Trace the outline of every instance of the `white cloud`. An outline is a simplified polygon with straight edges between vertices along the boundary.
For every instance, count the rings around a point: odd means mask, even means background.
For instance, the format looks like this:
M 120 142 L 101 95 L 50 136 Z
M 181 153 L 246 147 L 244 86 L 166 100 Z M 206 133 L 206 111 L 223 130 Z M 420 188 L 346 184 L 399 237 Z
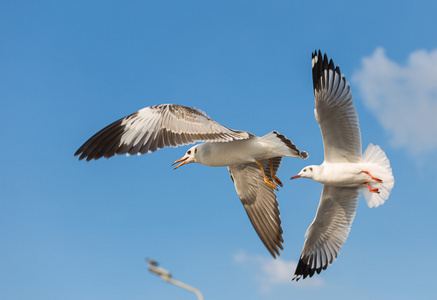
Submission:
M 286 261 L 280 258 L 274 259 L 270 257 L 266 257 L 257 255 L 249 255 L 243 252 L 240 252 L 234 255 L 234 260 L 238 263 L 248 265 L 255 268 L 254 279 L 260 286 L 261 292 L 266 293 L 270 291 L 276 286 L 303 287 L 307 287 L 316 288 L 324 285 L 324 281 L 319 277 L 313 277 L 298 281 L 292 281 L 292 278 L 297 265 L 297 261 Z
M 401 65 L 391 60 L 387 57 L 383 48 L 377 48 L 371 56 L 362 59 L 362 67 L 353 74 L 352 81 L 358 88 L 360 97 L 368 108 L 379 120 L 382 125 L 392 136 L 391 142 L 395 147 L 407 147 L 409 152 L 413 154 L 430 152 L 437 149 L 437 49 L 430 52 L 419 50 L 410 54 L 406 65 Z

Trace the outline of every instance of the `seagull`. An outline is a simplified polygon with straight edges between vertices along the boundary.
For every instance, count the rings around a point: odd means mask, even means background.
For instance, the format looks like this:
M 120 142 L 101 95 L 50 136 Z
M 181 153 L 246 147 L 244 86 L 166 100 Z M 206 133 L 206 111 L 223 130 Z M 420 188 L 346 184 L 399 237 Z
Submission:
M 394 179 L 388 158 L 380 147 L 370 143 L 362 156 L 361 136 L 358 119 L 349 84 L 341 73 L 338 66 L 334 68 L 333 60 L 328 61 L 327 55 L 322 56 L 320 51 L 312 54 L 312 69 L 315 100 L 315 108 L 314 113 L 322 134 L 325 158 L 323 164 L 307 166 L 290 179 L 303 178 L 309 178 L 323 184 L 321 197 L 315 218 L 306 233 L 306 240 L 293 279 L 297 281 L 301 278 L 312 277 L 315 272 L 319 273 L 335 260 L 347 238 L 356 212 L 359 195 L 361 191 L 369 207 L 376 207 L 382 204 L 387 200 L 394 185 Z
M 199 163 L 207 166 L 216 167 L 227 166 L 239 197 L 254 228 L 260 238 L 273 257 L 280 254 L 279 249 L 283 250 L 283 242 L 279 208 L 275 192 L 282 183 L 276 175 L 284 156 L 304 159 L 309 156 L 305 151 L 301 151 L 288 139 L 274 130 L 260 138 L 246 131 L 232 130 L 214 121 L 202 111 L 194 108 L 173 104 L 162 104 L 144 108 L 109 125 L 94 135 L 79 148 L 74 155 L 87 161 L 96 160 L 102 157 L 108 158 L 117 154 L 138 155 L 156 151 L 165 147 L 173 147 L 200 142 L 204 142 L 191 147 L 182 158 L 175 161 L 172 165 L 177 164 L 175 169 L 190 163 Z

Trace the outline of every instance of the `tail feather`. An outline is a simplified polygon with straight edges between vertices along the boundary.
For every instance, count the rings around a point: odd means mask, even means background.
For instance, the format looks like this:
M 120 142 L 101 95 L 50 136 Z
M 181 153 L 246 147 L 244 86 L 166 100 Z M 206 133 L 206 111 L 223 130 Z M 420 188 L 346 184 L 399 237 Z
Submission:
M 371 174 L 375 177 L 382 179 L 382 183 L 379 183 L 372 181 L 372 188 L 378 188 L 379 193 L 370 192 L 366 185 L 360 188 L 363 195 L 369 207 L 377 207 L 385 202 L 388 198 L 390 194 L 395 182 L 389 160 L 386 155 L 384 151 L 378 146 L 370 143 L 364 153 L 362 157 L 362 162 L 369 164 L 369 170 Z

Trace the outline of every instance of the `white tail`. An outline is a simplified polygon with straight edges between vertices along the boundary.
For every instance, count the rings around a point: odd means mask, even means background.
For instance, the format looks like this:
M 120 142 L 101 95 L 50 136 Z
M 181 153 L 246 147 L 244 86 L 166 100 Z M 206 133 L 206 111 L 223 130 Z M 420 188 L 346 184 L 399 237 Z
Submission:
M 382 179 L 382 184 L 375 181 L 371 181 L 372 188 L 379 188 L 379 193 L 370 192 L 367 186 L 360 188 L 363 195 L 369 207 L 377 207 L 382 204 L 387 200 L 394 185 L 394 179 L 391 166 L 389 160 L 386 155 L 384 151 L 378 146 L 370 143 L 364 153 L 362 157 L 362 163 L 368 164 L 368 170 L 374 177 Z

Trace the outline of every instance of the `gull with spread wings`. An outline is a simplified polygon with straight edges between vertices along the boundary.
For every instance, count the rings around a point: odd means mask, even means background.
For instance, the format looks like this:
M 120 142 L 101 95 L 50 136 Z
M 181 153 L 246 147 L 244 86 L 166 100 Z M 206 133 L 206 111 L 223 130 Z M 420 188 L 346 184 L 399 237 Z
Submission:
M 356 211 L 360 189 L 369 207 L 376 207 L 382 204 L 387 200 L 394 185 L 394 179 L 389 161 L 383 150 L 379 146 L 369 145 L 362 155 L 361 137 L 358 119 L 349 84 L 341 73 L 339 67 L 334 67 L 334 63 L 319 51 L 312 54 L 312 68 L 315 99 L 315 117 L 319 125 L 323 140 L 325 161 L 320 165 L 313 165 L 303 168 L 299 174 L 290 179 L 303 178 L 310 178 L 323 184 L 322 194 L 315 218 L 306 233 L 306 240 L 293 279 L 298 280 L 302 277 L 313 276 L 315 272 L 319 273 L 335 260 L 349 233 Z
M 283 249 L 282 231 L 278 203 L 274 190 L 283 185 L 276 175 L 283 157 L 308 158 L 308 153 L 299 150 L 289 139 L 275 131 L 259 137 L 245 131 L 232 130 L 214 121 L 203 112 L 197 109 L 173 104 L 162 104 L 144 108 L 109 125 L 94 135 L 76 151 L 75 156 L 79 155 L 80 160 L 84 159 L 88 161 L 104 157 L 108 158 L 117 154 L 138 155 L 156 151 L 165 147 L 173 147 L 200 142 L 205 142 L 191 147 L 182 158 L 176 160 L 173 164 L 178 164 L 175 169 L 192 162 L 214 167 L 227 166 L 239 197 L 255 230 L 270 253 L 275 257 L 280 254 L 279 249 Z

